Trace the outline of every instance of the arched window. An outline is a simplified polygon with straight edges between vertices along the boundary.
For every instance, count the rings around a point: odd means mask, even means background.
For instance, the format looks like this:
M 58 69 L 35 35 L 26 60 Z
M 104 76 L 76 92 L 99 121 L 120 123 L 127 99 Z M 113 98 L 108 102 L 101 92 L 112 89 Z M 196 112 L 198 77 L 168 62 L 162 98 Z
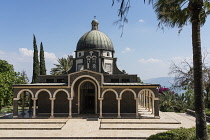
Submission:
M 107 56 L 110 56 L 110 52 L 107 52 Z

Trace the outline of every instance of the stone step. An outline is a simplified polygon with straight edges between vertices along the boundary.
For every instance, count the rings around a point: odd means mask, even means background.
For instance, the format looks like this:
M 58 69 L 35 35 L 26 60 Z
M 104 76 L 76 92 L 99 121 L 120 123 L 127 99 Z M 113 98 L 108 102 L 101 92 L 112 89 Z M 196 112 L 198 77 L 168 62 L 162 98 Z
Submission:
M 181 124 L 181 122 L 101 122 L 101 124 Z
M 98 139 L 102 140 L 105 139 L 103 140 L 112 139 L 118 139 L 122 140 L 135 139 L 141 140 L 145 140 L 149 137 L 0 137 L 0 139 L 5 139 L 3 140 L 7 139 L 11 140 L 15 139 L 13 140 L 20 139 L 18 140 L 25 139 L 23 140 L 27 139 L 34 140 L 40 139 L 45 140 L 53 140 L 51 139 L 55 140 L 68 139 L 73 139 L 71 140 L 78 139 L 89 139 L 87 140 L 94 139 Z
M 0 122 L 0 126 L 2 124 L 66 124 L 66 122 Z
M 61 130 L 61 128 L 0 128 L 0 130 Z
M 169 130 L 178 128 L 181 126 L 178 124 L 172 124 L 174 125 L 168 124 L 161 124 L 163 125 L 157 124 L 101 124 L 100 129 L 101 130 Z
M 117 122 L 121 123 L 125 123 L 124 122 L 132 124 L 133 124 L 137 123 L 136 124 L 140 123 L 140 124 L 144 123 L 147 124 L 149 123 L 154 124 L 152 123 L 156 124 L 154 123 L 159 124 L 166 124 L 164 123 L 171 124 L 180 124 L 181 122 L 174 119 L 166 119 L 162 118 L 164 119 L 125 119 L 127 120 L 121 119 L 101 119 L 101 123 L 107 123 L 114 122 L 119 123 Z
M 0 124 L 67 124 L 65 123 L 69 120 L 65 119 L 2 119 L 1 121 L 0 119 Z
M 37 125 L 31 124 L 17 124 L 19 125 L 15 124 L 0 124 L 0 130 L 61 130 L 62 128 L 65 124 L 35 124 Z
M 175 129 L 177 128 L 100 128 L 100 130 L 170 130 Z

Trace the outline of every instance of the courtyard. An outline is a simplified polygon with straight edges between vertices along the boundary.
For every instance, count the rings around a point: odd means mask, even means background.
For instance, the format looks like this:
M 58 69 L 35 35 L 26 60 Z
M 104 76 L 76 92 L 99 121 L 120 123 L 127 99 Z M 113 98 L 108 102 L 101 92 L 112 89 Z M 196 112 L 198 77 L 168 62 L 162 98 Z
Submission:
M 184 113 L 166 112 L 160 112 L 160 119 L 154 119 L 150 112 L 142 108 L 139 108 L 139 113 L 141 117 L 137 119 L 131 119 L 127 116 L 120 118 L 122 119 L 110 118 L 101 118 L 103 119 L 80 116 L 69 119 L 66 117 L 59 117 L 52 119 L 47 118 L 43 119 L 39 118 L 35 119 L 0 119 L 0 139 L 35 139 L 42 139 L 46 140 L 53 139 L 145 139 L 151 135 L 154 134 L 181 127 L 189 128 L 195 126 L 195 117 L 191 116 Z

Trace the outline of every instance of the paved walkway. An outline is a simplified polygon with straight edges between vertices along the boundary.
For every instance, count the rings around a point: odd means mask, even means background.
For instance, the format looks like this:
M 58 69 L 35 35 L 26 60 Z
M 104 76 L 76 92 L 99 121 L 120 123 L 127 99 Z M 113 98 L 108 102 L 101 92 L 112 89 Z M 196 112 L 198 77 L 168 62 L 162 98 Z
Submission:
M 160 119 L 151 119 L 147 118 L 139 119 L 73 119 L 13 119 L 0 119 L 0 139 L 22 139 L 20 140 L 28 139 L 32 140 L 39 139 L 43 139 L 47 140 L 52 139 L 113 139 L 145 139 L 150 135 L 176 128 L 180 127 L 184 127 L 189 128 L 195 126 L 195 118 L 184 113 L 164 112 L 160 112 Z M 146 116 L 146 112 L 142 113 Z M 152 113 L 148 113 L 147 116 L 151 114 Z

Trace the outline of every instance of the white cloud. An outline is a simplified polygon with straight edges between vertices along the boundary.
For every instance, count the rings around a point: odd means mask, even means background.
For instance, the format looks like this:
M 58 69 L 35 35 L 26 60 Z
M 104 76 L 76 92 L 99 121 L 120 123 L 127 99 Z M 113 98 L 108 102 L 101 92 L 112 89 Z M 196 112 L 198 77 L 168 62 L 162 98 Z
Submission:
M 23 55 L 21 56 L 28 56 L 32 57 L 33 55 L 33 50 L 30 50 L 26 48 L 19 48 L 19 52 Z
M 6 53 L 0 50 L 0 55 L 2 55 Z
M 163 63 L 163 61 L 158 59 L 150 58 L 148 59 L 140 59 L 137 61 L 144 64 L 149 63 Z
M 71 54 L 73 57 L 74 59 L 75 57 L 75 52 L 72 52 Z
M 55 54 L 54 53 L 44 52 L 45 59 L 51 61 L 55 62 L 56 60 L 57 62 L 57 58 Z
M 26 48 L 19 48 L 19 52 L 21 53 L 22 57 L 26 57 L 24 56 L 29 57 L 33 57 L 33 50 L 30 50 Z M 57 58 L 55 54 L 54 53 L 44 52 L 45 57 L 46 61 L 53 61 L 53 62 L 57 60 Z
M 145 21 L 142 19 L 140 19 L 139 22 L 142 23 Z
M 15 71 L 19 72 L 23 70 L 25 70 L 30 80 L 31 80 L 32 75 L 33 63 L 33 50 L 32 50 L 25 48 L 19 48 L 19 52 L 4 52 L 0 51 L 0 58 L 7 61 L 14 66 L 15 70 Z M 55 66 L 53 65 L 57 63 L 57 58 L 55 54 L 53 53 L 45 52 L 45 60 L 46 62 L 47 74 L 49 74 L 50 70 Z M 12 56 L 14 57 L 11 57 Z
M 134 49 L 128 48 L 129 47 L 125 48 L 122 52 L 122 53 L 126 53 L 134 51 Z

